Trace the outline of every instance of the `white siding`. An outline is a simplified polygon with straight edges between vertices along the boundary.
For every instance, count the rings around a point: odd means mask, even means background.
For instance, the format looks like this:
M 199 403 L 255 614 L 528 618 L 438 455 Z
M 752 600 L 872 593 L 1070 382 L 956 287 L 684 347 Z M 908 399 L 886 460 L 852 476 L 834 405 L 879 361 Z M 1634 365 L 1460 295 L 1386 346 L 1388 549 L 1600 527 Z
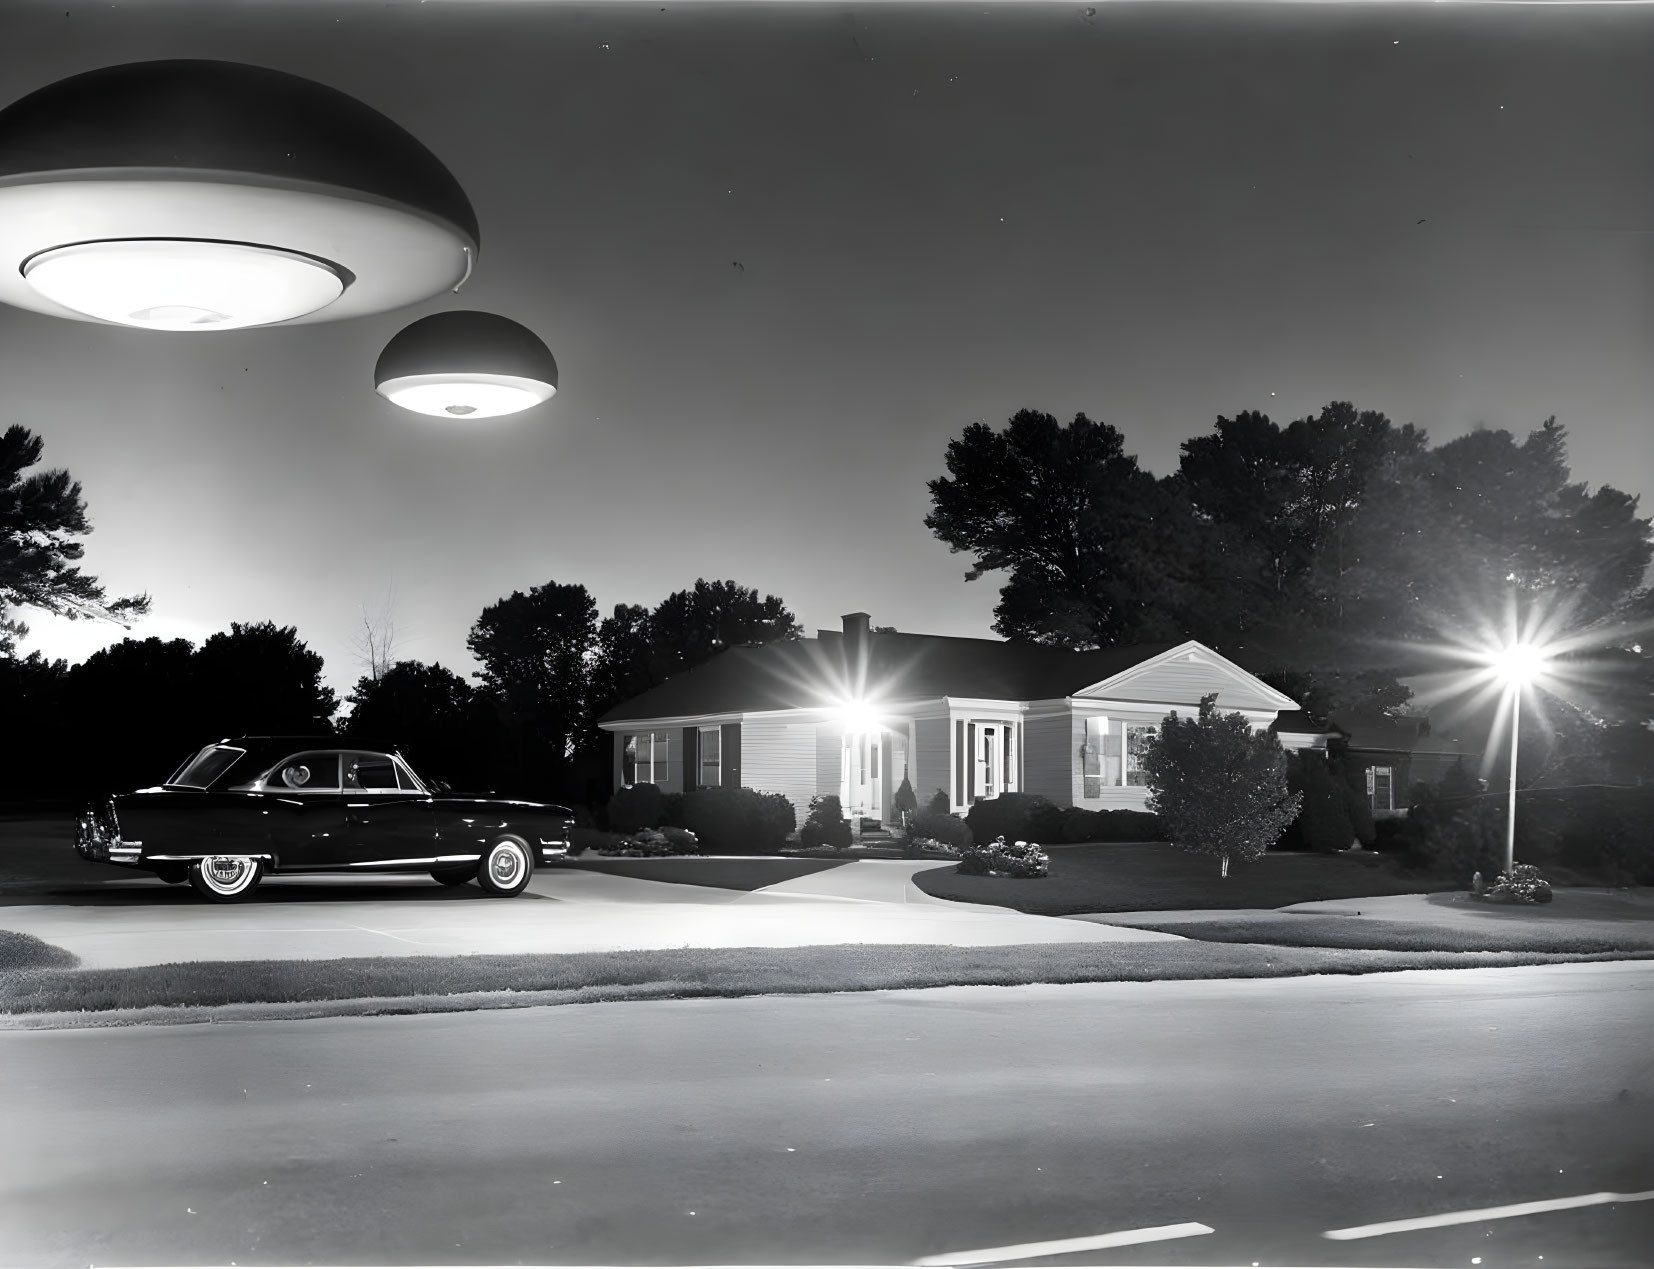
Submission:
M 810 799 L 816 791 L 817 759 L 816 724 L 766 719 L 742 721 L 742 785 L 752 789 L 783 794 L 792 802 L 795 810 L 795 827 L 808 812 Z
M 1022 728 L 1023 760 L 1023 788 L 1026 792 L 1041 795 L 1062 807 L 1073 805 L 1076 794 L 1076 756 L 1079 742 L 1072 738 L 1074 721 L 1071 714 L 1055 717 L 1025 719 Z
M 813 794 L 841 794 L 843 782 L 844 727 L 840 724 L 823 722 L 815 727 L 814 782 Z M 808 799 L 798 807 L 801 821 L 808 811 Z M 849 807 L 843 810 L 848 814 Z
M 1272 712 L 1281 707 L 1267 695 L 1266 687 L 1249 676 L 1239 677 L 1232 671 L 1209 660 L 1205 654 L 1195 651 L 1193 661 L 1184 653 L 1173 660 L 1126 672 L 1102 686 L 1080 692 L 1080 697 L 1093 696 L 1116 700 L 1171 703 L 1194 710 L 1203 696 L 1217 692 L 1217 707 L 1224 712 L 1236 710 L 1266 710 Z
M 951 800 L 952 781 L 950 719 L 944 718 L 920 718 L 914 722 L 915 744 L 910 760 L 911 781 L 920 809 L 925 809 L 938 788 L 948 792 Z

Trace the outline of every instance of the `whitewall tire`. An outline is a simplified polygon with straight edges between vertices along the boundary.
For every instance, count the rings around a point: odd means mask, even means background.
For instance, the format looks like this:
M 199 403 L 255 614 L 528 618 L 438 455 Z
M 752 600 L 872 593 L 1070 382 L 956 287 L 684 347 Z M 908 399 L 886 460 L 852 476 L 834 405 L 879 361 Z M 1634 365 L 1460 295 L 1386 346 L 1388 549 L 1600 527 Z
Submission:
M 492 844 L 484 855 L 477 876 L 478 883 L 485 892 L 498 896 L 513 896 L 526 888 L 533 872 L 533 856 L 526 843 L 514 837 L 504 837 Z
M 256 887 L 262 876 L 263 862 L 253 857 L 233 855 L 217 855 L 197 860 L 191 865 L 189 879 L 194 889 L 204 897 L 217 902 L 232 902 L 245 898 Z

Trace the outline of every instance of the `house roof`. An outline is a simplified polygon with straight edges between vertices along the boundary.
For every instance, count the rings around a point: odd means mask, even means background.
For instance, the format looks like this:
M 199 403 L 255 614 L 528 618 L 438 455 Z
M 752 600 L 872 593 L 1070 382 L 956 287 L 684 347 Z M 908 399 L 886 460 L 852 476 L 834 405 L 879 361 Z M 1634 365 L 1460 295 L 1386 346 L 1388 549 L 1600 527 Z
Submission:
M 889 632 L 869 632 L 866 684 L 853 683 L 845 634 L 821 630 L 817 637 L 728 650 L 607 711 L 599 723 L 819 707 L 847 697 L 917 700 L 951 697 L 1024 701 L 1066 697 L 1180 645 L 1172 643 L 1142 644 L 1085 652 L 995 640 Z
M 1418 716 L 1387 716 L 1375 713 L 1338 713 L 1329 721 L 1331 726 L 1342 732 L 1348 749 L 1404 753 L 1479 754 L 1481 746 L 1468 740 L 1461 729 L 1434 731 L 1429 720 Z

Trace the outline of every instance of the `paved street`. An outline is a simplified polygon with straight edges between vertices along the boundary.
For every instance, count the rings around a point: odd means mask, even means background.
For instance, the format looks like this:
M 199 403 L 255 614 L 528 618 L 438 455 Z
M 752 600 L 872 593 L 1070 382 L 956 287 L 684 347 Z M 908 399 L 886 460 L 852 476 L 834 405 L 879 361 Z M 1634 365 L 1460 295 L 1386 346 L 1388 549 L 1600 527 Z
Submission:
M 0 1258 L 7 1264 L 222 1263 L 907 1263 L 948 1253 L 1162 1226 L 1205 1226 L 1214 1233 L 1041 1260 L 1041 1264 L 1283 1264 L 1613 1266 L 1645 1265 L 1654 1234 L 1654 1203 L 1624 1202 L 1335 1242 L 1324 1232 L 1432 1214 L 1584 1195 L 1654 1191 L 1654 1069 L 1647 1042 L 1654 1005 L 1654 966 L 1621 963 L 1288 980 L 1088 985 L 597 1005 L 487 1013 L 0 1034 L 0 1082 L 9 1092 L 5 1148 L 0 1153 Z

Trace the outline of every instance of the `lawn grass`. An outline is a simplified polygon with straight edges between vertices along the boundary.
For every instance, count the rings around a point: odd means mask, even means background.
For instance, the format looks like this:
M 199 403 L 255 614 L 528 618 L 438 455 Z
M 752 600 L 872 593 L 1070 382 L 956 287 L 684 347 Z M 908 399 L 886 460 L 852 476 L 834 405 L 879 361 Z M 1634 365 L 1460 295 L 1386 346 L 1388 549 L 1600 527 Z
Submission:
M 1654 923 L 1632 926 L 1606 934 L 1580 934 L 1561 929 L 1479 926 L 1464 928 L 1421 922 L 1354 918 L 1340 915 L 1292 912 L 1242 915 L 1231 918 L 1164 921 L 1131 920 L 1131 928 L 1164 931 L 1203 941 L 1277 946 L 1391 950 L 1401 952 L 1545 952 L 1557 954 L 1584 954 L 1641 951 L 1654 952 Z
M 15 971 L 49 968 L 73 968 L 79 964 L 79 958 L 67 950 L 25 933 L 0 930 L 0 975 Z
M 960 875 L 953 867 L 918 872 L 912 880 L 922 891 L 939 898 L 996 905 L 1032 914 L 1053 916 L 1102 912 L 1274 908 L 1301 902 L 1462 889 L 1462 883 L 1401 874 L 1393 859 L 1371 855 L 1267 854 L 1252 864 L 1232 861 L 1228 879 L 1221 878 L 1217 860 L 1185 852 L 1165 843 L 1105 843 L 1052 849 L 1048 877 L 1020 879 Z
M 965 948 L 921 945 L 655 950 L 612 953 L 365 958 L 307 961 L 196 962 L 124 969 L 30 969 L 0 973 L 0 1025 L 95 1023 L 110 1011 L 147 1011 L 121 1020 L 196 1021 L 214 1007 L 267 1002 L 292 1006 L 283 1016 L 310 1016 L 315 1013 L 420 1012 L 580 1002 L 841 992 L 950 986 L 1273 977 L 1538 964 L 1567 960 L 1640 958 L 1654 953 L 1556 956 L 1533 952 L 1412 952 L 1282 947 L 1190 941 L 1186 942 L 1049 944 Z

